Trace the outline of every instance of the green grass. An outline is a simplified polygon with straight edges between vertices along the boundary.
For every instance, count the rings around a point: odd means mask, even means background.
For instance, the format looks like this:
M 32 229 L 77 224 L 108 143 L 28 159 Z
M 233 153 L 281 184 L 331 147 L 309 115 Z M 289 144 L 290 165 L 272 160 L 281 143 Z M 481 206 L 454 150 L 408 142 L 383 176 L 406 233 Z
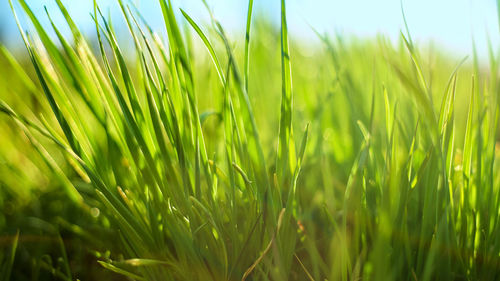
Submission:
M 17 280 L 198 280 L 494 280 L 500 278 L 500 254 L 499 99 L 498 56 L 492 45 L 488 63 L 480 62 L 476 53 L 464 61 L 446 56 L 439 51 L 422 49 L 405 33 L 396 47 L 383 37 L 366 40 L 318 35 L 322 45 L 307 45 L 288 36 L 285 0 L 281 0 L 281 24 L 279 30 L 260 17 L 253 20 L 253 1 L 249 1 L 245 34 L 230 37 L 208 8 L 212 22 L 203 25 L 184 11 L 176 12 L 169 0 L 158 0 L 166 31 L 154 31 L 129 2 L 116 1 L 123 14 L 121 23 L 111 22 L 95 4 L 93 15 L 96 39 L 93 45 L 79 30 L 60 0 L 55 0 L 68 26 L 43 25 L 24 0 L 12 3 L 14 15 L 22 14 L 27 22 L 17 21 L 27 50 L 24 58 L 15 59 L 7 49 L 1 48 L 0 109 L 0 228 L 2 235 L 0 267 Z M 129 46 L 113 31 L 119 26 L 126 29 Z M 62 29 L 70 30 L 71 38 L 66 38 Z M 49 19 L 55 11 L 46 11 Z

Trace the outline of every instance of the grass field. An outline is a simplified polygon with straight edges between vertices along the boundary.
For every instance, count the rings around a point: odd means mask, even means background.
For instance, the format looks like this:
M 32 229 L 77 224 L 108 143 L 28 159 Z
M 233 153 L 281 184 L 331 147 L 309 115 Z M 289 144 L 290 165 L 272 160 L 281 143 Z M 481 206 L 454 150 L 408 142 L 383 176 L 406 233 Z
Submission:
M 477 52 L 464 59 L 447 56 L 443 50 L 426 48 L 413 41 L 407 28 L 396 45 L 382 36 L 370 40 L 318 34 L 321 44 L 307 44 L 288 35 L 285 0 L 281 0 L 281 25 L 277 27 L 252 12 L 253 0 L 248 3 L 246 35 L 228 34 L 213 15 L 211 24 L 202 24 L 183 11 L 174 11 L 170 0 L 157 0 L 165 22 L 165 30 L 152 30 L 143 16 L 125 1 L 118 0 L 123 15 L 121 22 L 113 22 L 95 6 L 95 39 L 83 36 L 60 0 L 56 0 L 61 11 L 46 11 L 48 18 L 62 11 L 67 26 L 43 25 L 24 0 L 14 0 L 13 16 L 23 15 L 18 23 L 26 48 L 14 59 L 13 50 L 0 48 L 0 280 L 414 280 L 500 280 L 500 136 L 499 131 L 500 89 L 498 48 L 492 45 L 486 61 L 479 61 Z M 116 27 L 128 29 L 126 44 L 115 32 Z

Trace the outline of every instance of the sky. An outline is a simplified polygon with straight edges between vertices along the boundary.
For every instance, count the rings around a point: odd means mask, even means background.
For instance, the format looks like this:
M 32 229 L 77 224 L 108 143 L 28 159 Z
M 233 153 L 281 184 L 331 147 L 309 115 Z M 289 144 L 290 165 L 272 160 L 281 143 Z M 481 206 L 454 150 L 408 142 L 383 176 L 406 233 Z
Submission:
M 402 3 L 412 38 L 420 44 L 432 43 L 460 58 L 472 53 L 472 38 L 474 38 L 480 56 L 486 57 L 488 36 L 495 47 L 500 47 L 500 34 L 498 26 L 496 0 L 403 0 Z M 288 24 L 292 36 L 312 41 L 317 40 L 311 27 L 322 33 L 352 35 L 363 38 L 383 34 L 396 42 L 404 25 L 401 9 L 401 0 L 287 0 Z M 244 31 L 247 5 L 247 0 L 207 0 L 215 15 L 227 30 Z M 92 0 L 63 0 L 71 14 L 84 31 L 92 35 L 94 26 L 89 14 L 92 10 Z M 7 0 L 0 0 L 0 25 L 7 37 L 7 46 L 15 46 L 20 40 Z M 172 0 L 178 8 L 184 9 L 193 19 L 202 24 L 208 22 L 208 14 L 201 0 Z M 151 24 L 158 29 L 163 27 L 158 0 L 129 0 L 137 5 Z M 279 23 L 280 9 L 280 0 L 255 0 L 255 10 L 264 13 L 275 22 Z M 26 0 L 35 12 L 45 19 L 44 5 L 55 19 L 62 22 L 54 0 Z M 108 11 L 113 15 L 120 16 L 114 0 L 98 0 L 103 10 Z

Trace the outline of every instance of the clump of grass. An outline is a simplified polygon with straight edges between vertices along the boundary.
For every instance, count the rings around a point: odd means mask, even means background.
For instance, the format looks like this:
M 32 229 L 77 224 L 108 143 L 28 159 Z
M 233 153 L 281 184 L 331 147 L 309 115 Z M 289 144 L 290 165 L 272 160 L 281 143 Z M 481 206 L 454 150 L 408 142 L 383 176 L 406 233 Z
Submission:
M 324 47 L 317 61 L 293 52 L 296 43 L 289 44 L 285 0 L 281 0 L 281 27 L 279 32 L 252 23 L 253 1 L 249 1 L 243 55 L 234 50 L 229 36 L 213 14 L 210 34 L 183 10 L 179 19 L 170 0 L 158 0 L 166 28 L 166 39 L 154 32 L 139 12 L 121 0 L 117 1 L 134 47 L 132 59 L 118 42 L 114 27 L 94 2 L 94 20 L 98 46 L 94 49 L 83 36 L 60 0 L 56 1 L 73 37 L 66 39 L 47 11 L 54 39 L 31 10 L 25 0 L 17 1 L 36 31 L 31 36 L 17 20 L 39 87 L 35 86 L 13 59 L 9 60 L 22 84 L 35 98 L 40 110 L 25 111 L 12 109 L 17 102 L 0 102 L 0 111 L 11 118 L 33 148 L 38 160 L 32 162 L 66 198 L 86 219 L 60 215 L 52 232 L 66 231 L 88 243 L 83 250 L 93 253 L 93 265 L 135 280 L 401 280 L 496 279 L 500 274 L 500 250 L 498 152 L 498 59 L 492 51 L 489 72 L 481 71 L 479 65 L 448 67 L 449 59 L 440 64 L 423 60 L 416 44 L 402 34 L 400 48 L 393 47 L 384 40 L 359 44 L 319 35 Z M 61 259 L 54 263 L 50 257 L 38 258 L 37 267 L 47 269 L 57 278 L 71 280 L 78 265 L 63 241 L 59 240 Z M 265 42 L 277 43 L 280 62 Z M 16 181 L 5 181 L 5 186 L 15 191 Z M 206 52 L 192 45 L 203 44 Z M 2 48 L 4 57 L 10 58 L 9 52 Z

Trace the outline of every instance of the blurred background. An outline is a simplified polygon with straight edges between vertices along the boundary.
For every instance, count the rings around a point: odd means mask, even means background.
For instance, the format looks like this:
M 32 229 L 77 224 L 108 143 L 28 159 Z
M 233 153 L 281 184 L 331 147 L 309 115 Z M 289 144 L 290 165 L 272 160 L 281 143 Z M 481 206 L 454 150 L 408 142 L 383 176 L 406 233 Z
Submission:
M 365 0 L 339 1 L 331 0 L 287 0 L 289 26 L 293 36 L 313 42 L 317 40 L 312 28 L 320 32 L 354 35 L 360 37 L 372 37 L 381 32 L 393 41 L 397 41 L 400 30 L 405 29 L 401 8 L 403 6 L 412 37 L 423 45 L 430 42 L 447 50 L 457 57 L 462 57 L 471 53 L 474 39 L 480 57 L 485 58 L 488 39 L 497 47 L 499 41 L 496 0 L 404 0 L 381 0 L 377 1 Z M 246 0 L 208 0 L 208 4 L 216 16 L 226 28 L 236 32 L 243 30 L 246 17 Z M 0 36 L 2 43 L 10 47 L 17 47 L 21 41 L 7 0 L 0 2 Z M 92 11 L 92 1 L 73 1 L 63 0 L 68 6 L 70 13 L 84 30 L 91 36 L 94 29 L 90 15 Z M 151 0 L 142 1 L 136 0 L 134 2 L 147 17 L 151 25 L 156 28 L 162 28 L 160 10 L 157 1 Z M 200 22 L 208 22 L 208 14 L 201 0 L 172 1 Z M 279 1 L 261 1 L 255 1 L 256 10 L 275 23 L 279 20 Z M 44 5 L 58 22 L 63 20 L 57 12 L 55 1 L 51 0 L 28 1 L 35 12 L 45 19 Z M 114 1 L 101 1 L 97 1 L 112 17 L 120 14 Z

